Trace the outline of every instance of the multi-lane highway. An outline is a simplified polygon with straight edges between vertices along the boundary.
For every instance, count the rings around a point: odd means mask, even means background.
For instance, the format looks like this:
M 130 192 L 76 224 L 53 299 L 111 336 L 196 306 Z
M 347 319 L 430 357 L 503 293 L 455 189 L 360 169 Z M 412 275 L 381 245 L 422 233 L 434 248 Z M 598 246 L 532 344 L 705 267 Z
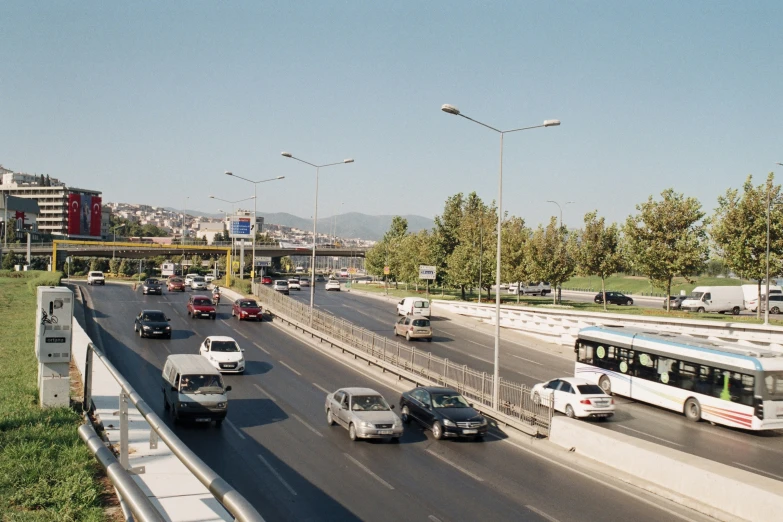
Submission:
M 545 440 L 526 445 L 495 430 L 484 442 L 435 441 L 431 435 L 410 424 L 399 444 L 350 441 L 344 429 L 327 426 L 323 406 L 325 392 L 349 385 L 374 387 L 395 404 L 400 392 L 291 336 L 288 329 L 270 323 L 240 323 L 231 318 L 229 305 L 221 305 L 218 320 L 189 320 L 184 311 L 188 293 L 146 297 L 124 285 L 109 284 L 104 287 L 84 287 L 88 302 L 87 329 L 129 381 L 195 452 L 251 501 L 267 520 L 430 520 L 512 520 L 551 521 L 632 519 L 654 521 L 680 519 L 705 520 L 702 516 L 608 477 L 550 448 Z M 246 350 L 247 374 L 225 376 L 231 387 L 228 417 L 222 428 L 173 425 L 163 411 L 160 372 L 167 355 L 175 353 L 195 353 L 205 335 L 233 335 Z M 173 339 L 139 339 L 133 332 L 133 315 L 142 309 L 161 309 L 172 319 Z M 322 306 L 359 310 L 360 305 L 342 305 L 354 297 L 318 293 Z M 441 328 L 432 348 L 445 345 L 457 334 Z M 564 362 L 546 359 L 548 364 L 567 366 Z M 376 310 L 365 308 L 364 314 L 373 314 Z M 391 332 L 391 325 L 377 326 Z
M 771 478 L 783 481 L 783 430 L 752 432 L 730 429 L 705 422 L 692 423 L 679 414 L 671 411 L 617 397 L 617 413 L 607 422 L 596 424 L 605 428 L 717 461 Z M 522 336 L 515 332 L 505 332 L 501 340 L 500 371 L 502 377 L 528 386 L 557 377 L 573 376 L 574 361 L 570 354 L 565 357 L 552 354 L 555 347 L 546 343 Z M 473 319 L 450 320 L 437 316 L 437 307 L 432 322 L 434 338 L 432 343 L 421 343 L 416 346 L 421 349 L 482 371 L 492 372 L 492 361 L 494 350 L 494 339 L 482 330 L 473 327 L 477 324 Z M 379 334 L 394 338 L 392 324 L 397 319 L 395 303 L 364 295 L 359 292 L 323 292 L 319 286 L 315 299 L 316 306 Z M 292 298 L 309 302 L 309 292 L 292 292 Z

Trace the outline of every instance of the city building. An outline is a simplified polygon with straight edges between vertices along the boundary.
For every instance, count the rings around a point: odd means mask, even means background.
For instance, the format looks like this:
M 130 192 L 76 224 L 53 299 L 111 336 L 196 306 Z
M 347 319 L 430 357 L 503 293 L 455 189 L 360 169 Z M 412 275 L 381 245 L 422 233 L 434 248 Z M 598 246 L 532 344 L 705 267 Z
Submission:
M 0 199 L 0 220 L 2 224 L 0 227 L 0 244 L 5 244 L 9 242 L 22 241 L 26 241 L 26 234 L 31 233 L 31 240 L 35 241 L 39 239 L 38 225 L 37 221 L 40 210 L 39 206 L 37 202 L 29 199 L 16 197 L 4 193 Z

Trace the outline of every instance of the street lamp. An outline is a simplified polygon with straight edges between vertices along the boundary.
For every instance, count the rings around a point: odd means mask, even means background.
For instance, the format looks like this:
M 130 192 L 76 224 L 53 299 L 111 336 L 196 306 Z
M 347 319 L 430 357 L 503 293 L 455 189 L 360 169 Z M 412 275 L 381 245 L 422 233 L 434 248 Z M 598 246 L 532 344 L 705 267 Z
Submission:
M 254 280 L 256 268 L 256 257 L 255 252 L 256 242 L 257 210 L 256 189 L 258 184 L 266 182 L 285 179 L 285 176 L 278 176 L 278 177 L 255 181 L 234 174 L 226 170 L 225 175 L 231 176 L 248 182 L 252 183 L 254 187 L 254 194 L 253 198 L 254 202 L 254 219 L 252 228 L 253 232 L 252 263 L 251 280 Z
M 557 202 L 552 200 L 547 200 L 547 202 L 555 204 L 559 208 L 560 214 L 560 228 L 562 228 L 563 224 L 563 213 L 561 205 Z M 563 204 L 563 206 L 565 206 L 569 204 L 576 203 L 573 201 L 568 201 Z
M 314 164 L 293 156 L 290 152 L 281 152 L 282 156 L 296 160 L 316 168 L 315 193 L 315 202 L 313 220 L 313 242 L 312 249 L 311 272 L 310 299 L 310 312 L 309 323 L 311 327 L 313 320 L 314 299 L 315 277 L 316 244 L 317 230 L 318 187 L 319 179 L 319 172 L 320 168 L 343 164 L 352 163 L 355 161 L 349 158 L 342 161 L 328 164 L 318 165 Z
M 188 199 L 189 201 L 189 197 L 188 195 L 185 199 L 183 206 L 182 219 L 182 232 L 181 245 L 184 246 L 185 236 L 185 215 L 187 204 Z
M 496 258 L 496 291 L 495 324 L 494 368 L 493 391 L 493 408 L 497 409 L 499 401 L 499 354 L 500 332 L 500 295 L 501 273 L 501 244 L 502 222 L 502 182 L 503 140 L 505 134 L 509 133 L 537 128 L 559 126 L 561 122 L 557 120 L 546 120 L 540 125 L 508 130 L 501 130 L 493 127 L 464 115 L 455 106 L 445 104 L 440 108 L 444 112 L 465 118 L 500 134 L 500 157 L 498 191 L 497 239 Z
M 251 197 L 246 198 L 234 201 L 228 200 L 214 196 L 213 195 L 208 196 L 213 199 L 231 204 L 232 208 L 232 217 L 235 213 L 234 209 L 234 205 L 237 203 L 246 201 L 251 199 L 255 200 L 256 196 L 255 195 Z M 243 279 L 243 272 L 244 271 L 240 270 L 240 279 Z M 233 234 L 229 229 L 229 231 L 233 236 Z M 232 256 L 235 254 L 232 252 Z M 233 269 L 231 273 L 233 274 Z
M 767 190 L 766 215 L 766 272 L 765 277 L 766 281 L 764 321 L 764 325 L 769 325 L 769 298 L 770 288 L 769 290 L 770 282 L 769 266 L 770 250 L 770 213 L 771 201 L 770 186 Z M 783 163 L 777 162 L 776 164 L 783 167 Z
M 126 226 L 126 224 L 121 224 L 114 227 L 113 228 L 113 248 L 112 257 L 113 261 L 115 258 L 115 251 L 116 237 L 116 233 L 117 229 L 122 228 Z

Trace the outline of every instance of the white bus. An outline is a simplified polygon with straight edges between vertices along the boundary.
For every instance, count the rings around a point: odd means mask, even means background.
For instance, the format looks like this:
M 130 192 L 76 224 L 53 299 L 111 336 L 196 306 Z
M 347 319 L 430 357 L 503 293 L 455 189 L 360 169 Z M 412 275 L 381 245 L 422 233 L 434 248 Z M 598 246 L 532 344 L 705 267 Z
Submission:
M 783 429 L 783 353 L 765 349 L 734 345 L 668 333 L 652 332 L 640 328 L 600 326 L 581 329 L 575 345 L 576 358 L 575 375 L 597 383 L 604 391 L 680 412 L 693 421 L 704 420 L 727 426 L 751 430 Z

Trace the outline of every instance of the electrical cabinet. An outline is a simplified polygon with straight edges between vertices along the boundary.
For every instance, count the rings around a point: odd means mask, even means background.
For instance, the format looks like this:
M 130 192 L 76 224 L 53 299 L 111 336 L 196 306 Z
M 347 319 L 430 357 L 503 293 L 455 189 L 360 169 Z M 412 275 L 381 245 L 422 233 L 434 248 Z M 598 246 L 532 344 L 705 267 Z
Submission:
M 72 328 L 74 297 L 73 292 L 65 287 L 38 287 L 37 294 L 35 352 L 39 362 L 43 364 L 69 362 L 71 357 L 72 345 Z

